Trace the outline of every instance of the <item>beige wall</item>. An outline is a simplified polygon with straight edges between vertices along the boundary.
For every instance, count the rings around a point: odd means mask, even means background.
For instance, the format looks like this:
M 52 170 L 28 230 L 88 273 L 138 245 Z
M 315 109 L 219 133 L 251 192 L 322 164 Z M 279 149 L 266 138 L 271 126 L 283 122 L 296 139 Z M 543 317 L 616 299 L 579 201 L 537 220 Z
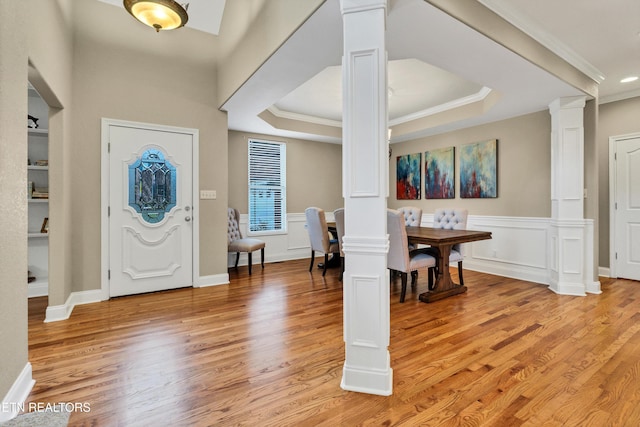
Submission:
M 594 173 L 598 168 L 597 130 L 598 126 L 599 108 L 597 98 L 586 102 L 584 114 L 584 187 L 587 191 L 587 196 L 584 200 L 584 218 L 593 219 L 594 223 L 594 235 L 593 248 L 599 248 L 599 235 L 600 215 L 598 211 L 598 200 L 599 196 L 598 173 Z M 599 274 L 600 257 L 598 249 L 594 249 L 593 276 L 597 278 Z
M 599 105 L 599 121 L 597 134 L 598 156 L 599 212 L 599 264 L 603 267 L 610 267 L 609 259 L 610 243 L 609 223 L 610 219 L 609 210 L 609 137 L 640 132 L 640 97 Z
M 49 213 L 50 229 L 48 241 L 49 245 L 49 305 L 54 306 L 64 304 L 72 290 L 71 269 L 72 262 L 71 253 L 73 228 L 69 214 L 71 197 L 68 167 L 70 150 L 68 142 L 70 137 L 71 103 L 72 34 L 68 2 L 40 2 L 36 0 L 29 0 L 29 59 L 32 66 L 29 72 L 29 79 L 49 106 L 49 171 L 48 175 L 50 196 L 49 203 Z
M 471 214 L 534 217 L 551 217 L 550 175 L 550 145 L 551 117 L 548 111 L 539 112 L 489 124 L 391 145 L 392 151 L 389 172 L 390 181 L 388 206 L 392 208 L 410 205 L 421 207 L 425 213 L 431 213 L 437 208 L 453 206 L 467 208 Z M 431 149 L 442 148 L 456 146 L 456 198 L 441 200 L 396 200 L 396 157 L 403 154 L 422 153 Z M 458 150 L 461 145 L 498 138 L 498 197 L 494 199 L 460 199 L 459 167 Z M 423 187 L 420 194 L 424 194 Z
M 56 107 L 49 119 L 51 132 L 49 136 L 50 151 L 56 152 L 49 160 L 50 168 L 49 174 L 51 202 L 49 208 L 51 225 L 49 238 L 50 260 L 49 282 L 59 282 L 59 291 L 50 292 L 50 301 L 64 301 L 68 279 L 70 236 L 62 210 L 66 198 L 62 194 L 61 178 L 63 174 L 61 166 L 65 151 L 63 141 L 69 117 L 60 107 L 69 105 L 71 89 L 71 32 L 68 25 L 68 10 L 60 6 L 68 2 L 28 0 L 21 2 L 0 2 L 0 14 L 6 22 L 0 27 L 0 182 L 0 209 L 9 209 L 10 213 L 0 214 L 0 228 L 3 238 L 0 248 L 0 327 L 1 347 L 0 396 L 4 396 L 27 361 L 27 300 L 26 273 L 27 247 L 26 236 L 27 206 L 25 188 L 27 175 L 26 166 L 27 135 L 24 120 L 27 110 L 27 81 L 31 80 L 46 102 Z
M 0 15 L 4 21 L 0 28 L 0 229 L 2 233 L 2 242 L 0 246 L 0 367 L 0 400 L 2 400 L 28 361 L 27 348 L 27 283 L 26 279 L 27 263 L 27 203 L 25 190 L 27 179 L 26 159 L 27 153 L 27 134 L 25 120 L 27 113 L 27 52 L 24 48 L 24 40 L 27 36 L 26 15 L 27 6 L 21 2 L 5 2 L 0 2 Z
M 302 1 L 280 0 L 235 0 L 226 2 L 225 11 L 225 18 L 222 22 L 219 38 L 221 51 L 225 58 L 221 61 L 218 77 L 218 106 L 222 105 L 286 40 L 325 0 L 306 0 Z
M 106 118 L 199 129 L 200 189 L 217 190 L 217 200 L 200 202 L 200 275 L 226 274 L 227 143 L 226 115 L 215 108 L 215 68 L 181 61 L 174 63 L 155 56 L 147 56 L 118 47 L 104 45 L 78 34 L 75 41 L 74 76 L 74 106 L 72 139 L 71 176 L 73 198 L 71 211 L 74 225 L 73 254 L 73 291 L 100 289 L 101 253 L 100 228 L 101 208 L 100 204 L 101 118 Z
M 253 138 L 286 143 L 287 204 L 287 213 L 303 213 L 307 207 L 316 206 L 321 208 L 328 212 L 343 206 L 341 173 L 342 167 L 342 149 L 341 145 L 246 133 L 233 131 L 229 131 L 229 206 L 236 208 L 245 215 L 248 211 L 248 138 Z

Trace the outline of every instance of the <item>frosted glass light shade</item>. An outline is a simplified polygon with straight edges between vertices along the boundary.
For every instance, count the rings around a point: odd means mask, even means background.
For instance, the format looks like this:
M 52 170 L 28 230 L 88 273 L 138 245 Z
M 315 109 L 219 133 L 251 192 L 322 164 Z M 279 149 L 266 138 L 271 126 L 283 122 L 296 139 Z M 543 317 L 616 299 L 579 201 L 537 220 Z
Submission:
M 188 16 L 187 12 L 183 6 L 173 0 L 124 0 L 124 6 L 127 11 L 139 21 L 146 25 L 155 28 L 158 33 L 161 30 L 169 30 L 178 28 L 184 26 L 188 20 Z

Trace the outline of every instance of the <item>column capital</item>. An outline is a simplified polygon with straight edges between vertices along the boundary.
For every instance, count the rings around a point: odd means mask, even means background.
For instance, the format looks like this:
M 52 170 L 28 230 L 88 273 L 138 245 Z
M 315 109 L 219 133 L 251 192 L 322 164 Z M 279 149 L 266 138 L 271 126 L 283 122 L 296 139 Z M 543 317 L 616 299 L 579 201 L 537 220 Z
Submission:
M 577 96 L 573 97 L 566 97 L 558 98 L 549 104 L 549 110 L 551 114 L 563 109 L 584 108 L 586 103 L 586 96 Z
M 350 13 L 360 12 L 370 10 L 383 8 L 386 12 L 387 4 L 387 0 L 341 0 L 341 13 L 344 15 Z

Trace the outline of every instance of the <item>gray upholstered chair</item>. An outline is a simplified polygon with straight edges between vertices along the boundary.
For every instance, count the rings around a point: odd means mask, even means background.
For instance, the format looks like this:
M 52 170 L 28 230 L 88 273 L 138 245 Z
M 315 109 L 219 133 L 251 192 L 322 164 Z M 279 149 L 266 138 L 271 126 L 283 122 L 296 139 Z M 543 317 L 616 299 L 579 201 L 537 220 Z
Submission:
M 401 207 L 396 210 L 400 211 L 403 215 L 406 226 L 420 226 L 422 217 L 422 209 L 417 207 L 407 206 L 405 207 Z
M 409 206 L 401 207 L 397 209 L 399 211 L 403 214 L 406 226 L 420 226 L 422 217 L 422 209 L 417 207 Z M 410 242 L 409 246 L 409 250 L 413 250 L 417 248 L 417 245 L 411 244 Z
M 468 210 L 464 209 L 437 209 L 434 213 L 434 217 L 433 228 L 450 229 L 458 229 L 462 230 L 466 229 L 467 224 Z M 460 285 L 464 285 L 463 278 L 463 271 L 462 264 L 464 257 L 463 248 L 464 244 L 457 244 L 452 247 L 450 255 L 449 262 L 458 262 L 458 273 Z M 430 277 L 432 272 L 430 271 Z
M 401 304 L 405 300 L 407 283 L 407 273 L 412 273 L 412 286 L 415 285 L 415 281 L 417 277 L 413 272 L 421 268 L 431 269 L 436 267 L 436 259 L 425 252 L 419 251 L 409 251 L 408 246 L 408 240 L 404 218 L 403 214 L 397 210 L 387 209 L 387 232 L 389 235 L 390 245 L 387 257 L 387 268 L 393 271 L 401 273 L 402 287 L 400 299 Z M 429 287 L 432 287 L 432 275 L 429 273 Z
M 313 268 L 315 253 L 317 251 L 324 253 L 324 258 L 323 277 L 326 273 L 327 265 L 329 260 L 328 255 L 334 253 L 339 253 L 339 243 L 337 239 L 330 239 L 324 210 L 316 207 L 310 207 L 305 210 L 306 224 L 307 231 L 309 235 L 311 248 L 311 260 L 309 270 L 311 272 Z
M 237 268 L 240 255 L 241 252 L 246 252 L 248 255 L 248 269 L 250 276 L 252 272 L 252 253 L 260 248 L 261 254 L 261 265 L 264 269 L 264 250 L 266 245 L 264 241 L 253 238 L 243 238 L 243 237 L 239 228 L 239 213 L 237 209 L 232 208 L 228 208 L 228 253 L 236 253 L 235 268 Z
M 338 240 L 340 253 L 341 263 L 341 271 L 340 275 L 339 280 L 342 280 L 345 266 L 344 262 L 343 241 L 343 237 L 345 233 L 344 216 L 344 208 L 339 208 L 334 211 L 334 218 L 336 225 L 337 238 Z

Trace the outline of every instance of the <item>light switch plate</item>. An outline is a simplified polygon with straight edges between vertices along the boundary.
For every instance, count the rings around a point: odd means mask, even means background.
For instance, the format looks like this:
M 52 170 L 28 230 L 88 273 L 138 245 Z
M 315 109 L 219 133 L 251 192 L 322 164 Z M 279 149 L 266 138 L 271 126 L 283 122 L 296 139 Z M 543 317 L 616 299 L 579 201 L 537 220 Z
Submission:
M 200 199 L 203 200 L 211 200 L 216 199 L 217 195 L 215 190 L 201 190 L 200 193 Z

